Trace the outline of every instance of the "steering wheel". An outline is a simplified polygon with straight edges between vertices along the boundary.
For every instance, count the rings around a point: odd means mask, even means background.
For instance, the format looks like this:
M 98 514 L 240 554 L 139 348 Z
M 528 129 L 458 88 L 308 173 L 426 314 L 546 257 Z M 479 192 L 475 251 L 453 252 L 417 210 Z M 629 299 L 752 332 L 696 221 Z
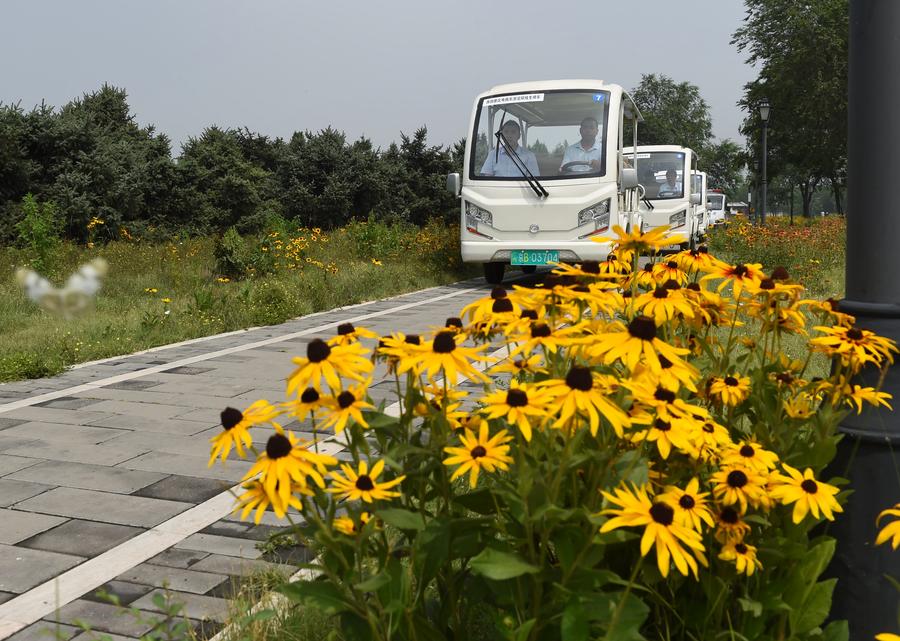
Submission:
M 563 164 L 560 170 L 561 173 L 586 173 L 592 171 L 592 166 L 590 162 L 582 161 L 574 161 Z

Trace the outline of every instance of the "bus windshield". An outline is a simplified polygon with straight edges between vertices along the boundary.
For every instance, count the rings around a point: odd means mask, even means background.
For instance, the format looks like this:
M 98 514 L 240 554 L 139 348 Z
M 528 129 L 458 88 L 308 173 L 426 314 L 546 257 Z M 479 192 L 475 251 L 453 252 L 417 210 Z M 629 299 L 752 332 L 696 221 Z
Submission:
M 709 194 L 707 198 L 707 208 L 714 210 L 719 210 L 724 209 L 724 198 L 725 198 L 723 194 Z
M 644 197 L 652 200 L 675 199 L 684 198 L 683 177 L 685 162 L 685 152 L 637 152 L 637 168 L 639 181 L 644 189 Z
M 468 176 L 474 180 L 521 180 L 527 175 L 523 167 L 539 179 L 557 180 L 590 176 L 597 177 L 606 175 L 606 142 L 609 105 L 609 91 L 555 90 L 536 93 L 511 94 L 484 98 L 478 104 Z M 515 154 L 508 154 L 506 145 L 497 143 L 501 134 Z

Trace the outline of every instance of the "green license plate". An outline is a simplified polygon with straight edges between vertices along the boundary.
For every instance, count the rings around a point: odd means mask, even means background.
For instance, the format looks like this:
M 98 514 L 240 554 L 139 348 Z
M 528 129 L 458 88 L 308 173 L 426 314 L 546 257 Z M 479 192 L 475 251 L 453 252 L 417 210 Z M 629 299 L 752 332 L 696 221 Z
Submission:
M 559 262 L 559 254 L 558 250 L 513 250 L 511 253 L 511 265 L 517 266 L 520 265 L 545 265 Z

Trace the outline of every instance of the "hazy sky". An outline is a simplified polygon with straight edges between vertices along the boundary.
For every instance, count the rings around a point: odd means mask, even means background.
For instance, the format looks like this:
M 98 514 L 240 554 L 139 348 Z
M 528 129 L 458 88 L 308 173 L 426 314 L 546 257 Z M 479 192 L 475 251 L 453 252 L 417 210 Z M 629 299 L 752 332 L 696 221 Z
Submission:
M 643 73 L 660 73 L 697 85 L 710 106 L 715 136 L 743 142 L 737 130 L 743 116 L 735 104 L 754 72 L 729 42 L 744 15 L 742 0 L 597 0 L 550 2 L 546 0 L 434 2 L 430 0 L 355 1 L 219 0 L 2 0 L 0 12 L 0 101 L 30 108 L 42 100 L 56 107 L 107 82 L 126 89 L 139 124 L 153 124 L 171 137 L 177 154 L 180 143 L 209 125 L 245 127 L 266 135 L 288 137 L 295 130 L 317 130 L 331 125 L 346 132 L 351 139 L 365 134 L 381 147 L 426 124 L 431 144 L 448 144 L 465 135 L 474 96 L 498 83 L 564 78 L 598 78 L 633 89 Z

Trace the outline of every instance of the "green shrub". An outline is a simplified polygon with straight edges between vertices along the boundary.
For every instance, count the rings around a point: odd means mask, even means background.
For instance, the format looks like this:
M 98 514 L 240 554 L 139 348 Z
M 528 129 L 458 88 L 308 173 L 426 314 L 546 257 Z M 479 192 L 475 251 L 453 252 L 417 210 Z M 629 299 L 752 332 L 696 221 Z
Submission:
M 60 243 L 60 236 L 62 225 L 53 202 L 47 202 L 40 204 L 30 193 L 24 197 L 22 204 L 23 217 L 16 225 L 19 243 L 28 249 L 30 254 L 32 267 L 37 271 L 45 274 L 52 267 L 53 255 Z

